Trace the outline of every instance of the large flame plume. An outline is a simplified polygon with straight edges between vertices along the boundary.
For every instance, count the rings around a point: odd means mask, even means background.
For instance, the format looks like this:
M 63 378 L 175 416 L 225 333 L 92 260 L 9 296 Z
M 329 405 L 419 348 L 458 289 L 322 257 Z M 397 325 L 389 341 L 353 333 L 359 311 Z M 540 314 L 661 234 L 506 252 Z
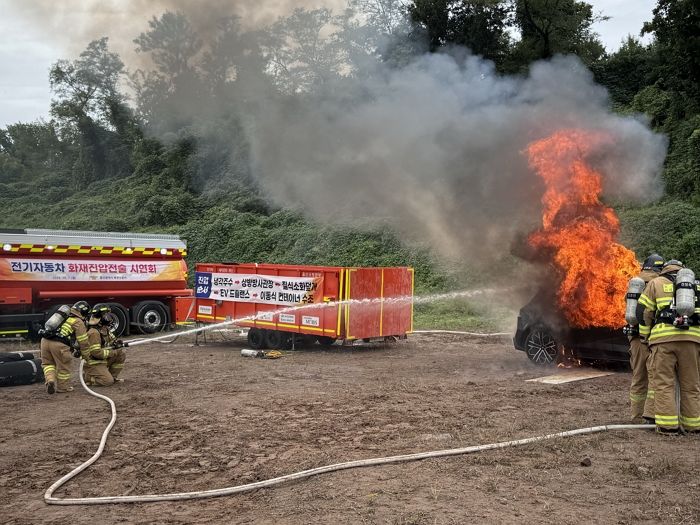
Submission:
M 550 254 L 559 274 L 560 282 L 557 294 L 558 304 L 572 327 L 620 327 L 624 325 L 625 296 L 628 280 L 639 272 L 639 265 L 633 252 L 615 241 L 619 232 L 619 221 L 614 211 L 600 202 L 602 175 L 585 162 L 587 157 L 610 138 L 604 134 L 572 129 L 558 131 L 527 146 L 528 161 L 545 183 L 546 190 L 542 198 L 543 209 L 542 228 L 529 236 L 528 243 L 538 251 Z

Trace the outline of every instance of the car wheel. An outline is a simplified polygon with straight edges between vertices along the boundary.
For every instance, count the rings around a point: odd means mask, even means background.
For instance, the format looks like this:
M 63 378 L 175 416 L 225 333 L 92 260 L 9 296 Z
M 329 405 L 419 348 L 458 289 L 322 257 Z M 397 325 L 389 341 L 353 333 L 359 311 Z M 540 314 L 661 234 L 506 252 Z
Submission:
M 248 344 L 252 349 L 259 350 L 267 348 L 265 331 L 257 328 L 250 328 L 248 332 L 247 337 Z
M 534 363 L 540 365 L 547 365 L 555 363 L 558 352 L 558 344 L 549 330 L 543 327 L 535 327 L 529 333 L 525 342 L 525 350 L 528 358 Z

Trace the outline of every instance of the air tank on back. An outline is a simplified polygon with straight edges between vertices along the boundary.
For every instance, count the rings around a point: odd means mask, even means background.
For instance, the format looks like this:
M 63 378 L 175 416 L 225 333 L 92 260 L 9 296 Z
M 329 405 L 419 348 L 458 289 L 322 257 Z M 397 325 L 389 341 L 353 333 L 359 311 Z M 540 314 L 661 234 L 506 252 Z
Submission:
M 678 271 L 675 282 L 676 284 L 675 299 L 676 313 L 681 316 L 692 316 L 695 309 L 695 276 L 692 270 L 687 268 L 683 268 Z
M 60 327 L 70 314 L 70 306 L 66 305 L 61 305 L 55 313 L 46 321 L 45 326 L 45 330 L 50 331 L 55 331 Z
M 646 284 L 642 278 L 638 277 L 635 277 L 629 280 L 626 298 L 625 321 L 631 326 L 635 326 L 639 324 L 636 315 L 636 311 L 638 300 L 645 288 Z

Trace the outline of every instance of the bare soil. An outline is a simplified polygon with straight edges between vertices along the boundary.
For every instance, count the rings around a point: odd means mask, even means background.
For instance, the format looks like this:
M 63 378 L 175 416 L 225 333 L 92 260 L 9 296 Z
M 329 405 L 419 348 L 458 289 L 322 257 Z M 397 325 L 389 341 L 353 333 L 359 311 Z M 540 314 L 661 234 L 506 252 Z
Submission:
M 154 344 L 130 348 L 123 383 L 99 390 L 115 399 L 119 417 L 101 460 L 55 495 L 72 497 L 193 491 L 237 485 L 336 462 L 488 443 L 595 425 L 627 422 L 629 373 L 558 385 L 528 383 L 524 380 L 556 372 L 529 364 L 524 354 L 513 349 L 509 341 L 451 335 L 415 335 L 403 342 L 347 348 L 333 347 L 296 351 L 274 361 L 240 356 L 246 340 L 220 334 L 201 347 L 183 340 L 170 345 Z M 110 416 L 107 404 L 85 393 L 77 381 L 74 393 L 47 395 L 42 384 L 0 389 L 0 515 L 4 524 L 203 523 L 305 524 L 312 523 L 444 524 L 481 523 L 700 523 L 700 436 L 661 436 L 649 431 L 621 431 L 574 437 L 473 455 L 343 471 L 240 495 L 196 501 L 71 507 L 45 505 L 42 494 L 50 484 L 93 454 Z

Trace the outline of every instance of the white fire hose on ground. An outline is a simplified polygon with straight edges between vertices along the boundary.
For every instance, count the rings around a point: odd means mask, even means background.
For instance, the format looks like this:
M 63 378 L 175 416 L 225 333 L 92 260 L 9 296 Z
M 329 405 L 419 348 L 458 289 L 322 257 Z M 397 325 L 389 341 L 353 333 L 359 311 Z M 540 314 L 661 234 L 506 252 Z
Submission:
M 231 495 L 274 486 L 291 481 L 307 478 L 321 474 L 360 467 L 375 466 L 434 458 L 453 456 L 523 445 L 557 438 L 596 433 L 611 430 L 625 430 L 654 429 L 655 425 L 637 425 L 629 424 L 607 425 L 583 428 L 528 438 L 468 447 L 433 451 L 402 455 L 351 461 L 319 467 L 257 482 L 224 488 L 189 492 L 125 496 L 111 496 L 76 498 L 56 498 L 52 494 L 70 480 L 78 475 L 98 460 L 104 449 L 108 436 L 116 421 L 117 414 L 114 402 L 108 397 L 95 392 L 86 385 L 83 376 L 84 361 L 81 360 L 79 375 L 82 386 L 90 394 L 107 402 L 111 408 L 112 417 L 102 435 L 98 449 L 94 455 L 86 461 L 51 485 L 44 494 L 44 499 L 47 504 L 62 505 L 94 505 L 116 503 L 138 503 L 200 499 Z

